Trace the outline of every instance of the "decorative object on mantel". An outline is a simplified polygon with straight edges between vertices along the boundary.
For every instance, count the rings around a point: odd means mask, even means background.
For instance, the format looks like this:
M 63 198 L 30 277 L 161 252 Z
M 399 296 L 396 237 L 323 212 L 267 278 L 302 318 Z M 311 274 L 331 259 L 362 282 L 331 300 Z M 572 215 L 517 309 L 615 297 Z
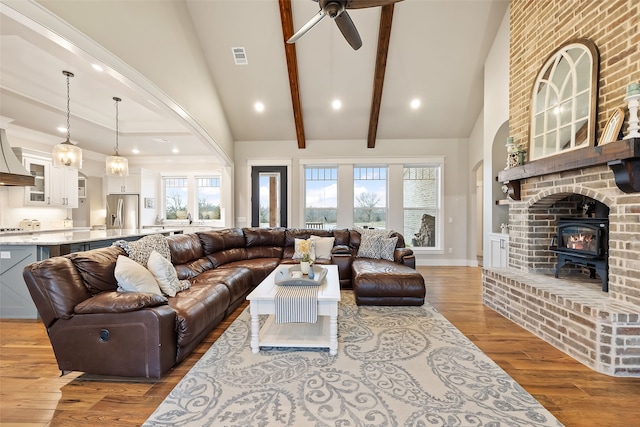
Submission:
M 636 82 L 627 86 L 626 93 L 626 97 L 623 99 L 628 103 L 629 115 L 629 122 L 627 131 L 627 135 L 623 139 L 640 138 L 640 124 L 638 116 L 638 112 L 640 97 L 640 83 Z
M 552 54 L 541 68 L 534 82 L 531 100 L 531 118 L 528 149 L 529 161 L 536 160 L 572 150 L 595 146 L 599 71 L 599 53 L 594 42 L 587 39 L 574 39 L 562 45 Z
M 66 76 L 67 90 L 67 137 L 65 141 L 54 146 L 52 153 L 53 167 L 65 167 L 79 170 L 82 166 L 82 150 L 78 147 L 70 142 L 70 77 L 74 77 L 74 74 L 68 71 L 61 71 Z
M 611 115 L 604 128 L 603 132 L 599 141 L 598 142 L 598 147 L 608 143 L 613 142 L 617 140 L 621 129 L 624 118 L 624 112 L 621 108 L 617 107 Z
M 122 99 L 118 97 L 111 98 L 115 101 L 115 122 L 116 126 L 115 133 L 115 154 L 106 158 L 106 174 L 109 176 L 116 176 L 125 177 L 129 175 L 128 160 L 125 158 L 119 155 L 119 127 L 118 104 Z
M 509 232 L 509 224 L 505 223 L 501 223 L 500 227 L 501 229 L 501 233 L 504 234 L 508 234 Z
M 508 137 L 506 145 L 507 153 L 507 160 L 505 170 L 524 164 L 524 160 L 526 152 L 515 145 L 513 137 Z

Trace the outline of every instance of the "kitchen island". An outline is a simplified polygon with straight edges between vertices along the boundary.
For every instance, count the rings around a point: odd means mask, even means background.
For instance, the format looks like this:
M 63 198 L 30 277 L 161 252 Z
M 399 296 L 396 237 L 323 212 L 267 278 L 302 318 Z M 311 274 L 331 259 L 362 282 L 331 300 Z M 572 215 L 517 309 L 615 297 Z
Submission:
M 178 227 L 161 229 L 142 229 L 122 230 L 118 229 L 98 230 L 72 230 L 57 232 L 33 232 L 29 233 L 0 235 L 0 318 L 37 319 L 37 312 L 22 277 L 22 272 L 25 266 L 33 262 L 56 256 L 110 246 L 114 242 L 118 240 L 134 241 L 146 235 L 157 234 L 169 235 L 183 233 L 182 229 Z

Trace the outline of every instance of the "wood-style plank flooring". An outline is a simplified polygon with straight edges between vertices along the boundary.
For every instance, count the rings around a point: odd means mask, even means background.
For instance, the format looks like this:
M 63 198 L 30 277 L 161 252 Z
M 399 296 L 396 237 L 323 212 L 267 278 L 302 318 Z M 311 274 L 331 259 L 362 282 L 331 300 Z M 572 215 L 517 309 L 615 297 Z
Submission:
M 419 267 L 427 282 L 427 300 L 567 426 L 584 427 L 623 427 L 640 425 L 640 379 L 610 377 L 596 373 L 481 304 L 481 269 L 464 267 Z M 61 378 L 43 326 L 39 321 L 0 321 L 0 426 L 136 426 L 142 424 L 178 382 L 243 309 L 246 304 L 209 334 L 205 341 L 182 363 L 161 380 L 138 380 L 115 378 L 101 378 L 74 372 Z

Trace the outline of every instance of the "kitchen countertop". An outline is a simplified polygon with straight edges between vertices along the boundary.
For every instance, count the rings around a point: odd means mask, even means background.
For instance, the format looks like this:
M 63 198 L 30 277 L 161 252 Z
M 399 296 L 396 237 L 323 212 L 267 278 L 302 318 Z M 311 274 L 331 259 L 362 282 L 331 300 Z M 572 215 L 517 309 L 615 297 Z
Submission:
M 132 229 L 122 230 L 118 229 L 98 230 L 75 230 L 71 229 L 67 231 L 53 232 L 32 232 L 29 234 L 22 234 L 4 235 L 0 236 L 0 245 L 36 245 L 40 246 L 59 245 L 96 241 L 138 236 L 142 237 L 146 235 L 161 233 L 168 233 L 172 234 L 184 232 L 180 227 L 160 229 L 155 228 L 145 229 Z

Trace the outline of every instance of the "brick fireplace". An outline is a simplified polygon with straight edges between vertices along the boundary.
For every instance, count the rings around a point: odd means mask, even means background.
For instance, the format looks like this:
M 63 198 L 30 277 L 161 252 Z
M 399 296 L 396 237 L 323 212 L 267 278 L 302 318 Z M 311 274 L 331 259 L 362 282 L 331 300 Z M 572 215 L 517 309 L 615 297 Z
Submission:
M 529 148 L 532 113 L 532 90 L 538 72 L 555 49 L 568 41 L 583 38 L 594 42 L 599 52 L 596 134 L 589 147 L 527 163 L 521 169 L 521 176 L 501 177 L 500 182 L 516 180 L 520 184 L 509 189 L 515 200 L 509 202 L 509 252 L 508 269 L 483 269 L 483 292 L 485 304 L 591 368 L 609 375 L 640 377 L 640 141 L 617 141 L 597 147 L 599 139 L 612 112 L 619 107 L 624 107 L 625 88 L 629 84 L 640 80 L 640 34 L 638 30 L 639 2 L 635 0 L 610 0 L 606 2 L 587 0 L 549 0 L 542 2 L 511 0 L 509 4 L 510 49 L 508 114 L 509 136 L 524 149 Z M 603 292 L 600 278 L 592 279 L 578 268 L 561 269 L 558 278 L 554 277 L 557 258 L 549 249 L 551 238 L 556 235 L 557 217 L 577 215 L 577 204 L 593 200 L 609 207 L 608 292 Z
M 606 163 L 589 167 L 529 177 L 520 181 L 520 200 L 509 202 L 510 241 L 509 246 L 509 267 L 505 269 L 483 269 L 483 298 L 485 304 L 589 367 L 602 373 L 619 376 L 640 376 L 640 193 L 627 193 L 620 191 L 613 172 Z M 557 235 L 557 222 L 560 217 L 581 216 L 581 205 L 585 202 L 597 201 L 609 207 L 609 253 L 608 292 L 603 292 L 600 278 L 590 279 L 588 270 L 578 268 L 562 269 L 558 279 L 554 277 L 557 261 L 556 254 L 548 250 L 553 237 Z

